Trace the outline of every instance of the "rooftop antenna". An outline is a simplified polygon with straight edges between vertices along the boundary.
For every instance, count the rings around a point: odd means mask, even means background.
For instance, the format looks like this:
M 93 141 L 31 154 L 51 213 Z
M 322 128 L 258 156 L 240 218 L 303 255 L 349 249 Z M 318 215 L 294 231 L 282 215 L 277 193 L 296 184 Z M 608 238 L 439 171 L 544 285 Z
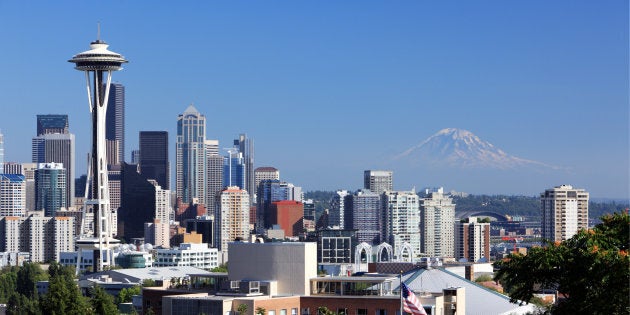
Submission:
M 97 22 L 97 41 L 100 41 L 100 22 Z

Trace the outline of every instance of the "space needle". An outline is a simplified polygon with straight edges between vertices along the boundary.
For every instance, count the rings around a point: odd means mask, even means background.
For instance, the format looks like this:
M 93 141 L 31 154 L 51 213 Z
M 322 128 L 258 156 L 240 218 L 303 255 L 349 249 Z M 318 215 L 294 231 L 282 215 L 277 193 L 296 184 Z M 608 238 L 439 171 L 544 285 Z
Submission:
M 96 40 L 90 43 L 90 50 L 78 54 L 68 61 L 75 64 L 75 69 L 85 73 L 87 94 L 92 123 L 92 145 L 89 160 L 86 195 L 81 225 L 81 234 L 76 242 L 79 249 L 77 260 L 77 273 L 80 269 L 80 265 L 85 251 L 93 251 L 92 271 L 97 272 L 103 270 L 104 266 L 112 265 L 112 250 L 120 242 L 112 237 L 106 152 L 105 123 L 112 73 L 122 69 L 122 64 L 128 62 L 122 55 L 108 50 L 108 45 L 100 39 L 100 26 Z M 94 216 L 93 228 L 84 231 L 85 221 L 90 208 Z

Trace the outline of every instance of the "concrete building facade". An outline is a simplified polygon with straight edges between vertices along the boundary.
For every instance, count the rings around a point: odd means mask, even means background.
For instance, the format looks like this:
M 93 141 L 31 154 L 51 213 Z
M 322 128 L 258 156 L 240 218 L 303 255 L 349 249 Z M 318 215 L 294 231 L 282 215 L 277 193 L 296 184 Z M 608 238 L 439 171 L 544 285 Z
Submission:
M 542 238 L 553 241 L 564 241 L 576 234 L 579 229 L 588 229 L 588 213 L 589 193 L 582 189 L 578 189 L 568 185 L 561 185 L 547 190 L 540 195 L 542 232 Z
M 217 226 L 216 231 L 219 233 L 217 238 L 218 242 L 217 244 L 219 249 L 223 254 L 225 259 L 228 252 L 228 243 L 238 239 L 243 240 L 249 239 L 250 230 L 249 221 L 249 196 L 248 192 L 235 186 L 231 186 L 222 191 L 219 196 L 219 210 L 216 219 Z
M 443 188 L 439 188 L 433 191 L 427 191 L 428 197 L 422 199 L 420 204 L 421 216 L 421 225 L 422 237 L 421 250 L 423 254 L 432 257 L 454 257 L 454 251 L 455 235 L 454 231 L 455 217 L 455 204 L 453 204 L 452 199 L 444 194 Z
M 364 189 L 368 189 L 375 193 L 380 194 L 386 191 L 393 191 L 393 172 L 384 170 L 364 170 Z
M 490 223 L 478 223 L 475 217 L 465 218 L 462 222 L 455 222 L 455 259 L 460 260 L 464 259 L 469 262 L 478 262 L 484 258 L 488 262 L 490 258 Z
M 0 216 L 17 216 L 19 217 L 24 216 L 26 209 L 26 184 L 25 177 L 20 174 L 0 174 Z
M 412 261 L 416 259 L 421 252 L 419 196 L 413 191 L 387 191 L 383 193 L 384 216 L 383 236 L 385 241 L 393 247 L 395 256 L 401 261 Z

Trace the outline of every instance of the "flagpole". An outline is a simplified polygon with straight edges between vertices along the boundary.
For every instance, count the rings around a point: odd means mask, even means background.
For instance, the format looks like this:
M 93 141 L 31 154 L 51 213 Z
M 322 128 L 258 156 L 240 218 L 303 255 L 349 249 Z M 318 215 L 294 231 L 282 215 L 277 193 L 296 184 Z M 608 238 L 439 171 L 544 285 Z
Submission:
M 399 287 L 400 297 L 400 315 L 403 315 L 403 304 L 402 300 L 403 296 L 402 289 L 403 291 L 402 278 L 402 270 L 401 270 L 399 275 L 400 283 Z

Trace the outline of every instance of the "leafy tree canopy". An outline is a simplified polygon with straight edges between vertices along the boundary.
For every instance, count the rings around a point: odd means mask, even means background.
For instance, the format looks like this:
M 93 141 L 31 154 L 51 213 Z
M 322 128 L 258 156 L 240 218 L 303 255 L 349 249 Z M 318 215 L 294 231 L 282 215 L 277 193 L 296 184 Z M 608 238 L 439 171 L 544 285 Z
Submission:
M 618 212 L 601 218 L 602 222 L 592 229 L 582 230 L 567 241 L 548 244 L 544 247 L 532 248 L 527 255 L 512 254 L 507 258 L 494 264 L 499 270 L 495 277 L 508 291 L 513 302 L 522 301 L 531 301 L 534 293 L 540 289 L 557 289 L 561 296 L 567 296 L 551 308 L 552 314 L 627 314 L 630 310 L 630 260 L 628 256 L 628 248 L 630 241 L 630 217 L 627 212 Z

